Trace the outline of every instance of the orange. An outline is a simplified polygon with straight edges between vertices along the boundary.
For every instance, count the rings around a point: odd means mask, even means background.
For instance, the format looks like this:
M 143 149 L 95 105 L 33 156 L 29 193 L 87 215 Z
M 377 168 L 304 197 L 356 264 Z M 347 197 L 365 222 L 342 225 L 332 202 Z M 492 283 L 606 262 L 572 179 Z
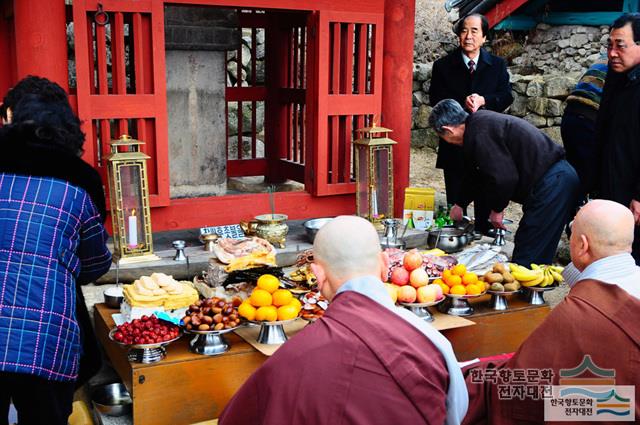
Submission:
M 302 306 L 301 302 L 296 298 L 292 298 L 292 299 L 288 305 L 292 305 L 295 306 L 298 312 L 301 310 Z
M 462 282 L 464 285 L 475 284 L 478 282 L 478 276 L 474 273 L 465 273 L 462 277 Z
M 452 275 L 452 273 L 450 269 L 445 269 L 442 274 L 442 278 L 446 283 L 446 279 L 450 276 Z
M 461 295 L 466 295 L 466 288 L 462 285 L 454 285 L 456 286 L 452 286 L 450 290 L 450 294 Z
M 483 292 L 483 288 L 482 288 L 478 285 L 474 284 L 470 284 L 466 286 L 466 291 L 468 295 L 477 295 Z
M 251 294 L 249 300 L 252 305 L 256 307 L 268 306 L 272 304 L 272 297 L 270 293 L 263 289 L 255 288 Z
M 242 317 L 246 319 L 251 321 L 255 320 L 256 312 L 256 308 L 251 305 L 249 301 L 244 301 L 238 308 L 238 314 Z
M 277 319 L 280 320 L 287 320 L 296 318 L 298 315 L 298 311 L 295 306 L 291 305 L 286 305 L 279 307 L 277 310 Z
M 445 283 L 441 281 L 439 283 L 435 283 L 438 284 L 441 288 L 444 295 L 445 293 L 445 295 L 450 293 L 450 289 L 448 285 Z
M 440 278 L 435 279 L 432 283 L 435 284 L 438 284 L 439 285 L 444 283 L 444 281 Z
M 273 301 L 273 305 L 280 307 L 289 304 L 293 298 L 293 296 L 289 290 L 283 289 L 277 289 L 272 295 Z
M 452 274 L 459 276 L 463 276 L 466 272 L 466 266 L 463 264 L 456 264 L 452 269 Z
M 268 306 L 263 306 L 257 309 L 255 319 L 258 321 L 276 321 L 278 317 L 277 307 L 270 305 Z
M 263 289 L 270 293 L 270 294 L 274 292 L 279 288 L 280 282 L 278 278 L 270 274 L 264 274 L 259 277 L 257 281 L 257 288 Z
M 451 287 L 462 284 L 462 280 L 460 276 L 455 275 L 451 275 L 444 279 L 444 280 L 446 284 L 450 287 Z

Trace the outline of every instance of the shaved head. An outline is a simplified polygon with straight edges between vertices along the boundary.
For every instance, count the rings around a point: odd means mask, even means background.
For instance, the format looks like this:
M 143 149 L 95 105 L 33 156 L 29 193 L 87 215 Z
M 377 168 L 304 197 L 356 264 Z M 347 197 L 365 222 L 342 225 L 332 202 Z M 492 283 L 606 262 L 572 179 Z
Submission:
M 322 287 L 322 278 L 315 270 L 322 293 L 330 299 L 332 298 L 338 288 L 346 281 L 359 276 L 372 275 L 378 277 L 382 274 L 383 263 L 379 237 L 373 225 L 365 219 L 354 216 L 339 216 L 322 227 L 316 235 L 313 246 L 314 260 L 323 270 L 320 274 L 324 273 L 326 277 L 325 288 Z
M 593 200 L 580 209 L 574 220 L 571 230 L 572 232 L 570 246 L 572 260 L 578 269 L 582 270 L 591 263 L 602 258 L 618 254 L 631 252 L 634 235 L 634 217 L 629 209 L 618 203 L 606 200 Z

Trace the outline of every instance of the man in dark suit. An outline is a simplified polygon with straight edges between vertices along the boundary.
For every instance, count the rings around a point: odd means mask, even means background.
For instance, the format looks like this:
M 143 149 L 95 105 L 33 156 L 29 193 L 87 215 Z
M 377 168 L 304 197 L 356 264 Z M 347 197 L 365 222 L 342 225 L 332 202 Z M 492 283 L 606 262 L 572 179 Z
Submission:
M 429 122 L 439 136 L 447 143 L 460 147 L 469 171 L 462 178 L 470 185 L 472 180 L 477 186 L 477 192 L 462 191 L 453 200 L 457 212 L 468 205 L 476 193 L 482 193 L 490 210 L 490 221 L 495 228 L 504 229 L 503 220 L 504 210 L 511 201 L 521 204 L 523 215 L 515 235 L 512 262 L 525 266 L 535 263 L 540 264 L 552 264 L 561 235 L 575 204 L 579 188 L 579 180 L 574 169 L 565 159 L 565 151 L 544 133 L 523 119 L 483 109 L 469 115 L 456 100 L 446 99 L 437 104 L 430 115 Z
M 482 15 L 473 13 L 458 23 L 454 28 L 459 40 L 460 47 L 453 52 L 435 62 L 433 68 L 429 94 L 431 106 L 435 106 L 441 100 L 451 98 L 461 104 L 471 114 L 481 108 L 499 112 L 504 111 L 513 101 L 510 84 L 505 61 L 501 58 L 491 54 L 482 48 L 488 31 L 488 20 Z M 474 191 L 474 188 L 462 188 L 462 177 L 466 171 L 461 147 L 440 142 L 436 167 L 443 169 L 448 203 L 453 204 L 452 200 L 456 198 L 461 190 Z M 477 230 L 484 233 L 491 227 L 488 222 L 489 210 L 484 199 L 476 195 L 474 200 L 475 224 Z M 462 211 L 453 211 L 453 215 L 462 215 Z

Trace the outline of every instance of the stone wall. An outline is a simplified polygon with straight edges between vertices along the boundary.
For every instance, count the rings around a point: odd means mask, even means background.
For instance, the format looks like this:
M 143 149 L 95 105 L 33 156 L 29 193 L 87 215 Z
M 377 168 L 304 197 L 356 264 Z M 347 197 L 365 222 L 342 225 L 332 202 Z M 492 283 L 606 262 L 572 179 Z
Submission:
M 580 26 L 558 26 L 552 27 L 545 24 L 539 24 L 531 36 L 525 40 L 523 53 L 512 60 L 512 65 L 518 73 L 527 74 L 544 74 L 558 72 L 569 72 L 584 71 L 602 54 L 606 54 L 605 45 L 609 30 L 607 26 L 598 27 Z
M 521 117 L 544 131 L 557 142 L 561 143 L 559 127 L 565 106 L 565 100 L 581 76 L 582 70 L 571 73 L 547 73 L 543 75 L 512 75 L 511 79 L 514 101 L 506 113 Z

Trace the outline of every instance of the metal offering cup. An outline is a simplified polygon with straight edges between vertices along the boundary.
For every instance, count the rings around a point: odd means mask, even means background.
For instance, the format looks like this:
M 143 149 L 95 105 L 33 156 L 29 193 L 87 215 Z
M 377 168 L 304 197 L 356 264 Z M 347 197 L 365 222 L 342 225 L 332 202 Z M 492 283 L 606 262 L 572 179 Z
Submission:
M 189 343 L 191 351 L 198 354 L 211 356 L 225 353 L 229 350 L 230 346 L 224 335 L 218 332 L 210 332 L 205 334 L 205 333 L 196 335 Z
M 467 299 L 461 298 L 451 298 L 451 304 L 447 311 L 447 314 L 458 316 L 468 316 L 473 314 L 474 310 L 469 303 Z
M 283 328 L 282 324 L 275 324 L 263 323 L 261 326 L 257 341 L 262 344 L 281 344 L 285 342 L 288 338 Z

